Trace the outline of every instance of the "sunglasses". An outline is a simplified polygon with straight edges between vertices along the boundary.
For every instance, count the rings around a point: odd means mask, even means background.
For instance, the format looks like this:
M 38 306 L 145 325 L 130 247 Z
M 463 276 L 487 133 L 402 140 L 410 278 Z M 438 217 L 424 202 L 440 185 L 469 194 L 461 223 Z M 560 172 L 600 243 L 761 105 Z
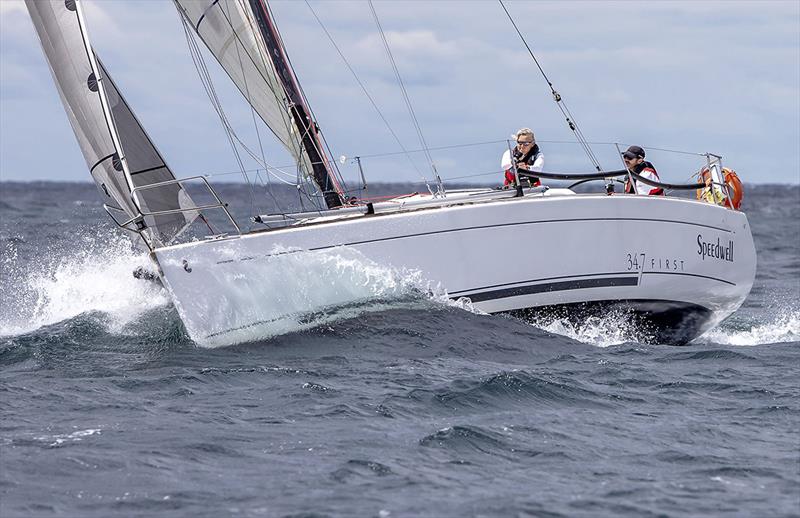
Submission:
M 517 144 L 520 145 L 528 145 L 533 144 L 533 141 L 517 141 Z
M 626 161 L 632 161 L 636 159 L 638 157 L 634 156 L 629 156 L 623 155 L 623 159 Z

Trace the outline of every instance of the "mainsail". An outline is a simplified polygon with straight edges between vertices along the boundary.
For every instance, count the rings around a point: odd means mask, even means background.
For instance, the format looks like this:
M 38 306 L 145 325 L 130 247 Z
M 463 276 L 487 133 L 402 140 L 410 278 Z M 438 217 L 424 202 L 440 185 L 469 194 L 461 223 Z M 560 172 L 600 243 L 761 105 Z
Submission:
M 193 208 L 193 203 L 180 185 L 174 184 L 141 191 L 132 196 L 133 188 L 176 179 L 159 153 L 91 48 L 83 21 L 80 3 L 76 0 L 26 0 L 26 4 L 39 38 L 67 114 L 91 173 L 106 205 L 124 212 L 130 220 L 153 212 Z M 143 222 L 152 244 L 167 244 L 197 217 L 198 213 L 191 210 L 187 212 L 144 216 Z
M 236 86 L 278 139 L 290 152 L 304 174 L 311 176 L 322 192 L 329 209 L 342 205 L 341 187 L 337 183 L 323 149 L 318 130 L 289 62 L 282 42 L 268 10 L 263 0 L 174 0 L 179 10 L 228 74 Z

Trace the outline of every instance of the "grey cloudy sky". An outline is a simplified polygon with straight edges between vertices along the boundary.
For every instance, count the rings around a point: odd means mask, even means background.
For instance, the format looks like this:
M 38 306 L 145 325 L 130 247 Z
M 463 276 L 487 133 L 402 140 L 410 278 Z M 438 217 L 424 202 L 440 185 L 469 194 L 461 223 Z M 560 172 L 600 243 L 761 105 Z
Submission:
M 589 140 L 721 154 L 746 182 L 800 183 L 800 2 L 646 2 L 510 1 L 506 4 Z M 497 1 L 392 1 L 374 2 L 430 147 L 501 140 L 521 126 L 533 127 L 545 152 L 548 170 L 587 171 L 592 166 L 576 145 L 556 143 L 574 140 L 542 79 Z M 118 86 L 178 176 L 238 170 L 220 124 L 198 80 L 174 6 L 166 0 L 85 0 L 90 38 Z M 88 172 L 63 110 L 23 2 L 0 0 L 0 180 L 89 180 Z M 332 47 L 303 1 L 271 1 L 292 62 L 335 156 L 364 156 L 395 152 L 400 149 Z M 368 7 L 364 1 L 311 0 L 313 6 L 408 149 L 419 147 Z M 489 182 L 498 176 L 470 176 L 497 170 L 504 143 L 433 151 L 433 157 L 444 177 Z M 250 110 L 214 62 L 212 69 L 229 115 L 241 137 L 257 150 L 258 143 Z M 370 181 L 415 180 L 421 175 L 402 156 L 368 157 L 364 162 Z M 654 150 L 649 153 L 666 181 L 684 181 L 701 164 L 698 158 Z M 288 157 L 261 127 L 267 161 L 274 165 L 287 164 Z M 620 167 L 612 145 L 595 145 L 604 168 Z M 355 168 L 349 161 L 341 167 L 346 178 L 355 178 Z M 430 176 L 421 156 L 416 156 L 419 171 Z

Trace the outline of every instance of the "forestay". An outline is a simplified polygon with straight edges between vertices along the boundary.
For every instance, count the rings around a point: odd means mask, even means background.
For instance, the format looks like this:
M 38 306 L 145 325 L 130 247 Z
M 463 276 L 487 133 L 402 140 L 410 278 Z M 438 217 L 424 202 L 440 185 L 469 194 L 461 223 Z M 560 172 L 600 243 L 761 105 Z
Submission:
M 191 209 L 194 205 L 184 190 L 177 184 L 145 190 L 131 195 L 133 188 L 176 179 L 172 173 L 106 71 L 93 54 L 77 0 L 60 0 L 50 1 L 26 0 L 27 7 L 37 32 L 63 104 L 88 166 L 103 199 L 108 206 L 124 212 L 130 220 L 136 218 L 142 213 L 180 209 Z M 197 211 L 144 217 L 147 235 L 154 245 L 167 244 L 198 216 Z

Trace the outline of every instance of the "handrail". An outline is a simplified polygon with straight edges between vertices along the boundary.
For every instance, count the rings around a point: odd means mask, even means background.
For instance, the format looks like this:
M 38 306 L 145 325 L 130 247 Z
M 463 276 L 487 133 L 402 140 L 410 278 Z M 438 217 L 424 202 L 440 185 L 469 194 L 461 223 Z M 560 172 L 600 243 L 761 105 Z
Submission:
M 533 172 L 523 169 L 519 169 L 519 175 L 522 177 L 542 178 L 554 180 L 571 180 L 592 179 L 596 179 L 626 175 L 627 174 L 627 170 L 604 171 L 588 173 L 578 173 L 574 174 L 547 172 Z
M 599 180 L 599 178 L 588 178 L 590 179 L 586 179 L 580 180 L 571 184 L 566 188 L 570 189 L 574 189 L 573 188 L 588 182 Z M 623 184 L 625 183 L 621 180 L 620 180 L 616 178 L 613 180 L 617 182 L 618 183 Z
M 211 204 L 209 205 L 199 205 L 187 208 L 170 209 L 157 211 L 145 212 L 141 212 L 142 216 L 153 216 L 153 217 L 194 211 L 209 210 L 217 208 L 224 208 L 225 204 Z
M 104 203 L 102 207 L 118 227 L 126 231 L 137 234 L 143 241 L 150 251 L 152 251 L 153 247 L 143 233 L 141 229 L 132 229 L 127 226 L 138 221 L 141 222 L 141 215 L 129 219 L 123 223 L 119 222 L 112 212 L 113 209 L 119 212 L 124 212 L 124 210 L 110 206 Z
M 520 169 L 518 174 L 522 177 L 533 178 L 541 178 L 557 180 L 578 180 L 607 178 L 627 175 L 629 174 L 646 185 L 663 188 L 677 190 L 695 190 L 707 187 L 704 183 L 686 184 L 676 184 L 661 182 L 649 179 L 639 174 L 632 171 L 624 170 L 606 171 L 595 173 L 589 173 L 567 174 L 562 173 L 528 172 Z
M 155 216 L 196 211 L 205 210 L 220 208 L 223 210 L 238 234 L 241 235 L 241 230 L 229 211 L 227 203 L 222 202 L 218 195 L 208 181 L 206 177 L 202 175 L 178 179 L 174 179 L 136 187 L 130 191 L 133 198 L 134 193 L 138 191 L 147 190 L 185 182 L 195 180 L 202 180 L 208 190 L 216 200 L 217 204 L 190 207 L 151 212 L 141 212 L 142 216 Z
M 208 183 L 204 175 L 199 175 L 180 179 L 174 178 L 175 179 L 139 186 L 135 186 L 131 193 L 138 191 L 151 189 L 173 184 L 180 183 L 186 181 L 195 180 L 199 179 L 204 181 L 207 185 Z

